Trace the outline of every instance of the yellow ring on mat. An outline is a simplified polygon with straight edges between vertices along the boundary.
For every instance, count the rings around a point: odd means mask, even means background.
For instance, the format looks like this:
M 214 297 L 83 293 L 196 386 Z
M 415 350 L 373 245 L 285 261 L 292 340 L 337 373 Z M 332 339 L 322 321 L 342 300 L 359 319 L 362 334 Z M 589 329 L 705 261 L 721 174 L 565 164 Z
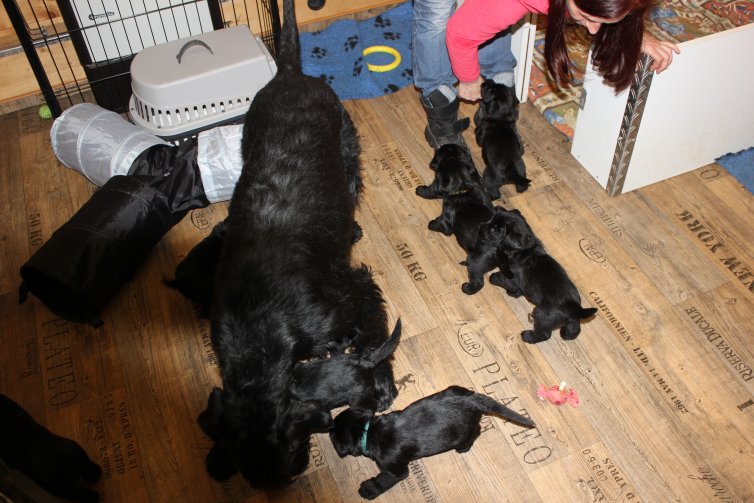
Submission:
M 363 55 L 367 56 L 374 53 L 384 53 L 392 55 L 395 59 L 390 64 L 384 65 L 375 65 L 367 63 L 367 68 L 373 72 L 385 72 L 390 71 L 398 67 L 401 62 L 401 55 L 397 50 L 391 47 L 382 45 L 374 45 L 376 46 L 371 46 L 363 50 Z

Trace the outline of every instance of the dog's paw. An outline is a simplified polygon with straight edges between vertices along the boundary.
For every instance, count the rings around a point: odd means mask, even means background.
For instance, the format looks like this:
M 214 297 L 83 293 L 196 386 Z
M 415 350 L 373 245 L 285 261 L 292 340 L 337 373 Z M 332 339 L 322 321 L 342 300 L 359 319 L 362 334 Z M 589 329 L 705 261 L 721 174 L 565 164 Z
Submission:
M 103 473 L 102 469 L 99 465 L 88 459 L 88 455 L 84 460 L 82 464 L 79 468 L 80 475 L 89 485 L 94 484 L 99 481 Z
M 580 326 L 577 321 L 576 323 L 569 323 L 560 328 L 560 332 L 561 338 L 565 340 L 572 340 L 576 339 L 579 335 L 581 331 Z
M 490 275 L 489 280 L 490 283 L 497 286 L 505 288 L 505 282 L 506 276 L 502 274 L 504 273 L 498 271 Z M 511 277 L 508 278 L 512 278 L 512 275 Z
M 430 186 L 422 185 L 416 187 L 415 192 L 417 196 L 427 199 L 432 199 L 435 197 L 432 193 L 429 187 Z
M 365 481 L 360 485 L 359 491 L 359 495 L 366 499 L 370 500 L 374 499 L 382 493 L 375 479 L 373 478 Z
M 528 183 L 524 183 L 516 184 L 516 191 L 519 193 L 525 192 L 529 187 L 531 182 L 529 181 L 526 182 Z
M 447 228 L 447 226 L 442 223 L 442 221 L 438 218 L 431 220 L 428 224 L 428 229 L 432 231 L 441 233 L 448 236 L 452 234 L 451 230 Z
M 473 285 L 472 283 L 466 282 L 464 283 L 463 283 L 461 288 L 463 293 L 470 295 L 477 293 L 482 287 L 484 285 Z
M 234 462 L 230 457 L 230 453 L 226 452 L 215 443 L 205 458 L 205 467 L 210 477 L 217 481 L 224 481 L 230 478 L 238 469 Z
M 534 344 L 548 340 L 550 337 L 550 335 L 546 335 L 539 334 L 533 330 L 526 330 L 521 333 L 522 339 L 525 342 L 529 344 Z

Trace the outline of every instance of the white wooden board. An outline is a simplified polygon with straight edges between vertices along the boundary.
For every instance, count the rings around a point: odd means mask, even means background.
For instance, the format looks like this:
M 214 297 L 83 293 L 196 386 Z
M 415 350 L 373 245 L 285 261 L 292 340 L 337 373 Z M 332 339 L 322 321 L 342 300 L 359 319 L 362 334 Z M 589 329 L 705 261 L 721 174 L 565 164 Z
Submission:
M 681 54 L 675 56 L 673 64 L 664 72 L 653 77 L 623 188 L 625 192 L 692 170 L 710 163 L 720 156 L 754 146 L 754 95 L 750 92 L 754 81 L 754 25 L 748 25 L 680 44 Z M 600 79 L 589 65 L 585 79 L 586 98 L 583 110 L 579 112 L 571 153 L 604 187 L 609 174 L 628 90 L 616 96 Z

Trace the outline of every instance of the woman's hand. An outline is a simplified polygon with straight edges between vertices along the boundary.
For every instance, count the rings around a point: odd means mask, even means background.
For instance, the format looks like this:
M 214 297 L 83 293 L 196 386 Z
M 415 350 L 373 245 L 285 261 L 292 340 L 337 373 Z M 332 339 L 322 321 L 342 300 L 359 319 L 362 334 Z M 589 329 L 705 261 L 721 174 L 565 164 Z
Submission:
M 481 86 L 483 79 L 481 74 L 477 79 L 471 82 L 460 82 L 458 86 L 458 94 L 459 98 L 473 102 L 481 99 Z
M 680 54 L 679 48 L 673 42 L 662 41 L 645 31 L 643 35 L 641 50 L 644 53 L 652 57 L 653 62 L 650 69 L 659 74 L 666 69 L 672 63 L 673 57 L 673 53 Z

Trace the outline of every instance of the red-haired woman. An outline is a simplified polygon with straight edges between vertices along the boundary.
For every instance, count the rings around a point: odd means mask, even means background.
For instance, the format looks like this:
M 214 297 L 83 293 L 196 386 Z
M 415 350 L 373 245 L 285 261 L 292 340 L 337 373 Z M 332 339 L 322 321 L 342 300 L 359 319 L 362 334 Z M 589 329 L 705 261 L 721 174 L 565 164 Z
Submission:
M 642 52 L 651 56 L 653 60 L 652 69 L 659 73 L 665 70 L 679 51 L 675 44 L 658 40 L 644 30 L 644 17 L 653 0 L 466 0 L 457 10 L 449 6 L 444 20 L 435 14 L 431 24 L 426 21 L 428 9 L 417 6 L 432 4 L 434 13 L 440 4 L 454 4 L 456 0 L 414 0 L 414 79 L 422 94 L 422 101 L 428 117 L 427 140 L 435 148 L 444 143 L 463 143 L 461 122 L 457 118 L 458 102 L 456 96 L 472 102 L 480 99 L 480 87 L 484 76 L 511 86 L 513 67 L 504 68 L 491 57 L 489 47 L 502 38 L 509 38 L 508 29 L 529 12 L 548 14 L 547 30 L 545 37 L 545 59 L 550 73 L 559 85 L 566 85 L 570 77 L 570 68 L 565 36 L 566 25 L 570 22 L 582 25 L 594 36 L 592 63 L 608 84 L 620 91 L 629 86 Z M 427 39 L 431 28 L 435 33 L 444 27 L 449 66 L 458 82 L 458 89 L 454 90 L 446 75 L 438 85 L 425 69 L 437 70 L 442 64 L 422 65 L 425 44 L 417 44 L 416 40 Z M 510 60 L 510 55 L 496 53 L 499 59 Z M 434 90 L 420 84 L 432 81 Z

